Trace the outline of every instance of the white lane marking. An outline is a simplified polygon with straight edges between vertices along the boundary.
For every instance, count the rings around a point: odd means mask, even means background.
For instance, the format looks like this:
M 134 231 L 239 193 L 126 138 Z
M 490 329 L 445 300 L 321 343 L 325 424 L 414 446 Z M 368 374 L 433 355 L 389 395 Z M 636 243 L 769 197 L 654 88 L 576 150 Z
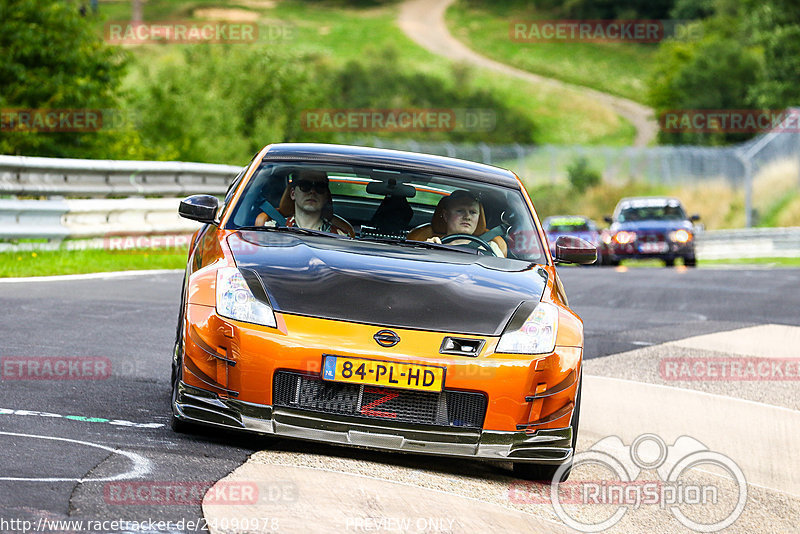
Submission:
M 66 415 L 55 413 L 30 410 L 17 410 L 0 407 L 0 415 L 31 416 L 35 416 L 51 418 L 57 418 L 94 423 L 104 423 L 116 426 L 140 428 L 159 428 L 165 426 L 163 423 L 137 423 L 125 420 L 115 419 L 97 418 L 74 415 Z
M 656 344 L 652 342 L 640 341 L 631 341 L 630 343 L 634 345 L 641 346 L 651 346 Z
M 55 282 L 100 279 L 111 279 L 123 277 L 152 275 L 183 272 L 183 269 L 162 269 L 158 270 L 141 270 L 91 273 L 81 274 L 63 275 L 32 277 L 4 278 L 0 278 L 0 283 L 17 283 L 40 282 Z
M 0 435 L 4 435 L 20 437 L 67 442 L 97 448 L 127 457 L 133 463 L 132 468 L 125 472 L 111 477 L 91 478 L 64 478 L 32 477 L 28 478 L 24 477 L 0 477 L 0 481 L 25 481 L 48 482 L 76 482 L 80 483 L 89 482 L 98 482 L 124 480 L 142 477 L 152 471 L 152 466 L 150 460 L 138 454 L 93 443 L 74 439 L 57 437 L 16 433 L 0 431 Z M 6 453 L 4 457 L 8 457 Z

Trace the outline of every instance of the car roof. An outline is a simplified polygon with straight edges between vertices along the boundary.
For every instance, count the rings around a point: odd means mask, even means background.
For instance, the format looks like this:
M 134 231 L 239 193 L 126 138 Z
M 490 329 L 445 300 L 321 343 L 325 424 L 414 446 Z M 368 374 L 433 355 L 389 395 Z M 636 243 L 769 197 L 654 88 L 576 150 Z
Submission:
M 484 164 L 446 157 L 386 149 L 346 145 L 303 143 L 271 144 L 262 161 L 302 161 L 361 166 L 377 166 L 395 170 L 420 172 L 444 175 L 519 189 L 520 185 L 515 174 L 505 169 Z
M 553 215 L 545 218 L 544 220 L 559 219 L 579 219 L 583 220 L 587 222 L 591 222 L 591 219 L 585 216 L 579 215 Z
M 627 197 L 623 198 L 618 202 L 618 206 L 629 205 L 640 207 L 653 206 L 674 205 L 681 206 L 680 200 L 674 197 L 664 196 L 640 196 L 638 197 Z

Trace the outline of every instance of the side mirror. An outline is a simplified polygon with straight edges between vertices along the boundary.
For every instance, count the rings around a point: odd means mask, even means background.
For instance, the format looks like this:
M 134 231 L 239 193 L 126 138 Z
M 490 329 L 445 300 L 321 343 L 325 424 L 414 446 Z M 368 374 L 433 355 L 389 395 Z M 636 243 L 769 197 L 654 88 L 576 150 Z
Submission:
M 613 223 L 613 220 L 611 216 L 604 216 L 603 219 L 606 223 L 611 224 Z
M 698 214 L 693 214 L 690 218 L 691 221 L 694 222 L 699 221 L 700 219 L 700 215 Z
M 580 238 L 572 236 L 560 236 L 555 243 L 555 261 L 558 263 L 566 263 L 589 264 L 595 263 L 597 259 L 597 248 L 590 243 Z
M 204 223 L 214 223 L 219 206 L 219 202 L 217 198 L 211 195 L 193 195 L 181 201 L 178 210 L 179 215 L 187 219 L 198 221 Z

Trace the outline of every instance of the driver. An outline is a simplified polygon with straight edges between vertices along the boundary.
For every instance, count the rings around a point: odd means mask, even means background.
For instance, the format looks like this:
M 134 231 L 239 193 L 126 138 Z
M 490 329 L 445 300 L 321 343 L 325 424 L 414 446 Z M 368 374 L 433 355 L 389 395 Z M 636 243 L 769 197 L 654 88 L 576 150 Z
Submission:
M 440 202 L 434 217 L 440 216 L 444 223 L 445 233 L 441 235 L 434 235 L 425 241 L 442 244 L 441 237 L 457 234 L 469 234 L 478 237 L 486 231 L 485 217 L 483 208 L 477 196 L 467 190 L 456 190 L 447 197 L 443 198 Z M 507 257 L 507 244 L 501 236 L 496 236 L 487 242 L 495 255 L 501 257 Z M 448 244 L 461 245 L 469 244 L 473 241 L 466 239 L 457 239 Z

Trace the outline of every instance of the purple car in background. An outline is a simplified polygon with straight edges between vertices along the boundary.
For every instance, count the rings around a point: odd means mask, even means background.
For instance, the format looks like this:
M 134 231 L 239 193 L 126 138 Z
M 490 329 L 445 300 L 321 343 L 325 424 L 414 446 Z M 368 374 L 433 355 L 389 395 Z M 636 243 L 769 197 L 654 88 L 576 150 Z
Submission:
M 542 224 L 547 236 L 551 253 L 555 256 L 555 243 L 558 238 L 562 236 L 571 236 L 580 238 L 594 245 L 597 249 L 597 261 L 592 265 L 601 265 L 605 262 L 603 257 L 604 247 L 601 236 L 596 224 L 590 219 L 586 217 L 574 215 L 558 215 L 545 218 Z
M 612 224 L 603 234 L 606 264 L 618 265 L 621 259 L 660 259 L 668 266 L 674 266 L 676 258 L 681 258 L 685 266 L 696 266 L 694 239 L 695 230 L 694 223 L 700 218 L 698 214 L 689 217 L 678 199 L 669 197 L 631 197 L 620 200 L 612 217 L 606 217 L 606 221 Z

